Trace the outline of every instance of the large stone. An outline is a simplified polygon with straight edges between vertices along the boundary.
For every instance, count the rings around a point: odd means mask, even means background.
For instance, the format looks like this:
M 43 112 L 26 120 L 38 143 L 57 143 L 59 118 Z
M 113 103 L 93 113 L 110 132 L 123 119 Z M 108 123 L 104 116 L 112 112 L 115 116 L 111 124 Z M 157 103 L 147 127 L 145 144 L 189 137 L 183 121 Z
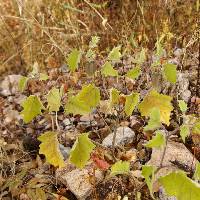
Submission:
M 21 77 L 21 75 L 8 75 L 0 84 L 0 94 L 4 96 L 14 95 L 19 91 L 18 86 L 19 81 Z
M 162 165 L 165 166 L 174 166 L 172 162 L 177 162 L 184 166 L 194 170 L 197 161 L 191 152 L 186 148 L 184 144 L 175 142 L 173 141 L 169 141 L 167 144 L 166 150 Z M 149 162 L 146 164 L 151 165 L 158 167 L 160 166 L 160 164 L 163 154 L 164 148 L 153 148 L 151 158 Z
M 65 173 L 61 173 L 60 170 L 57 177 L 59 179 L 57 180 L 63 183 L 63 184 L 67 186 L 67 187 L 79 200 L 83 200 L 91 194 L 92 190 L 94 187 L 92 183 L 92 178 L 91 173 L 92 169 L 90 168 L 86 168 L 82 169 L 75 169 L 71 171 L 66 171 Z M 103 180 L 103 172 L 102 172 L 99 170 L 95 170 L 95 183 L 97 183 L 102 180 Z
M 128 144 L 132 142 L 135 136 L 135 134 L 133 130 L 132 130 L 128 127 L 119 127 L 118 129 L 117 127 L 116 133 L 115 146 L 118 146 Z M 114 132 L 110 134 L 103 140 L 102 145 L 106 147 L 111 147 L 112 145 L 113 140 Z

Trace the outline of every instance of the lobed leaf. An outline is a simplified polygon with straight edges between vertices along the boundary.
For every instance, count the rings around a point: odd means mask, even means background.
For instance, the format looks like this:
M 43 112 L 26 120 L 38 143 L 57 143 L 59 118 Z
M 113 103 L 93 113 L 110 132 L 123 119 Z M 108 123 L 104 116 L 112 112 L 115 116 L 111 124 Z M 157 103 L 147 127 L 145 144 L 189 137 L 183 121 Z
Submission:
M 161 148 L 161 147 L 166 145 L 166 141 L 165 137 L 161 131 L 156 131 L 155 133 L 156 135 L 149 141 L 145 144 L 146 147 L 153 148 Z
M 67 63 L 71 72 L 74 72 L 78 67 L 79 61 L 80 63 L 81 56 L 81 52 L 79 50 L 75 49 L 74 48 L 70 54 L 69 54 L 67 59 Z
M 143 165 L 142 168 L 142 175 L 144 176 L 145 180 L 146 183 L 149 189 L 151 197 L 154 199 L 153 192 L 153 186 L 154 178 L 155 168 L 153 166 L 147 165 Z
M 147 126 L 144 127 L 144 131 L 154 130 L 160 127 L 161 126 L 160 115 L 160 111 L 159 109 L 155 107 L 154 109 L 153 107 L 150 113 L 150 118 Z
M 48 162 L 54 166 L 57 167 L 63 167 L 65 166 L 63 157 L 61 152 L 60 152 L 58 139 L 57 138 L 57 133 L 49 131 L 46 132 L 42 134 L 42 135 L 38 137 L 38 140 L 41 141 L 39 153 L 45 155 L 47 162 Z
M 162 67 L 164 68 L 163 71 L 166 79 L 170 82 L 174 84 L 176 83 L 177 78 L 177 74 L 176 65 L 169 63 L 167 64 L 166 64 Z
M 47 108 L 48 108 L 50 112 L 56 111 L 55 112 L 59 111 L 59 109 L 61 105 L 61 97 L 59 89 L 58 89 L 54 87 L 49 91 L 49 92 L 47 96 L 47 100 L 48 104 Z
M 173 172 L 165 176 L 160 178 L 159 181 L 164 188 L 167 195 L 176 197 L 177 199 L 178 200 L 199 200 L 200 198 L 200 185 L 189 178 L 188 178 L 184 172 L 180 171 L 175 171 L 177 172 Z
M 141 74 L 141 70 L 139 66 L 136 66 L 136 67 L 132 69 L 127 72 L 126 77 L 133 79 L 137 79 L 140 75 Z
M 135 108 L 139 101 L 139 93 L 134 93 L 134 92 L 131 94 L 126 96 L 125 106 L 124 110 L 125 108 L 125 112 L 127 116 L 130 116 Z
M 190 130 L 188 125 L 183 125 L 181 126 L 180 127 L 180 135 L 184 143 L 185 143 L 185 138 L 190 135 Z
M 172 107 L 171 102 L 172 98 L 171 97 L 166 95 L 160 94 L 157 91 L 153 90 L 143 99 L 143 100 L 139 105 L 138 107 L 140 112 L 142 116 L 146 116 L 146 117 L 150 116 L 151 110 L 151 109 L 155 107 L 159 109 L 160 111 L 160 116 L 161 122 L 165 123 L 167 125 L 171 124 L 170 123 L 170 116 L 172 109 L 173 111 L 173 105 Z
M 33 118 L 40 114 L 41 114 L 41 110 L 44 109 L 45 109 L 43 105 L 38 97 L 34 95 L 32 95 L 28 97 L 24 100 L 26 101 L 23 101 L 22 105 L 23 109 L 20 114 L 21 114 L 22 117 L 25 123 L 26 123 L 30 122 Z
M 102 67 L 101 72 L 105 77 L 110 76 L 118 76 L 118 71 L 114 69 L 110 62 L 107 61 Z
M 79 168 L 83 168 L 86 164 L 88 161 L 90 157 L 91 152 L 92 152 L 95 147 L 95 146 L 92 142 L 88 137 L 88 133 L 83 133 L 78 137 L 71 150 L 70 155 L 70 162 L 74 164 L 75 165 Z
M 113 61 L 120 61 L 121 56 L 120 49 L 121 51 L 121 46 L 116 46 L 118 47 L 114 47 L 111 51 L 108 56 L 108 60 Z
M 130 163 L 128 161 L 124 161 L 120 160 L 121 161 L 117 161 L 113 166 L 112 164 L 111 171 L 111 176 L 114 176 L 120 174 L 127 174 L 130 170 Z

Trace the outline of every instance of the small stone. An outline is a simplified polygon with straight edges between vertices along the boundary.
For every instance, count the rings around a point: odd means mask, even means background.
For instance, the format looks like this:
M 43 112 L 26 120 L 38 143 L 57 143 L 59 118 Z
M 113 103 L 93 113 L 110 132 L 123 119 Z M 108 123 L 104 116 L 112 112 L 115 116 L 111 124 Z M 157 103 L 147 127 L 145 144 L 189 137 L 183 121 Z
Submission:
M 116 133 L 115 146 L 117 146 L 129 144 L 132 142 L 135 136 L 134 130 L 133 132 L 129 127 L 119 127 L 118 129 L 117 127 Z M 111 147 L 112 145 L 113 140 L 114 132 L 110 134 L 103 140 L 102 145 L 106 147 Z
M 64 125 L 67 126 L 71 125 L 71 121 L 67 118 L 63 120 Z
M 32 128 L 28 127 L 27 129 L 26 127 L 26 132 L 29 136 L 30 135 L 34 133 L 34 130 Z
M 60 176 L 58 175 L 57 179 L 65 185 L 66 185 L 69 190 L 78 198 L 76 199 L 83 200 L 87 198 L 85 197 L 88 197 L 92 191 L 92 190 L 94 187 L 92 183 L 91 182 L 90 171 L 93 169 L 89 169 L 83 168 L 85 169 L 75 169 L 69 172 L 63 173 L 59 172 L 59 174 L 63 174 Z M 97 183 L 103 179 L 103 172 L 102 172 L 99 170 L 95 170 L 95 183 Z
M 14 95 L 15 94 L 19 91 L 18 86 L 19 81 L 21 77 L 21 75 L 8 75 L 0 84 L 0 94 L 4 96 Z
M 59 147 L 62 154 L 64 158 L 65 161 L 69 156 L 71 149 L 70 147 L 65 147 L 64 145 L 60 144 L 59 143 Z

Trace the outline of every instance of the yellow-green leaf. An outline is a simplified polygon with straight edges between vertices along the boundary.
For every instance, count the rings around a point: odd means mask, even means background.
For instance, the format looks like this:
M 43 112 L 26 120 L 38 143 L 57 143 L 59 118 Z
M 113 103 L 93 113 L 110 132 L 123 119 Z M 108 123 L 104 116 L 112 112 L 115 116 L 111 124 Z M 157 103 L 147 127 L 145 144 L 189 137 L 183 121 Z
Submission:
M 164 135 L 163 135 L 161 131 L 156 131 L 155 134 L 156 134 L 151 140 L 147 142 L 148 143 L 144 145 L 147 147 L 152 148 L 160 148 L 166 144 L 166 140 Z
M 179 107 L 183 114 L 184 113 L 187 111 L 187 105 L 184 100 L 179 100 L 178 103 L 179 103 Z
M 110 90 L 110 104 L 111 106 L 119 103 L 119 97 L 120 93 L 117 89 L 113 88 Z
M 134 92 L 131 94 L 126 96 L 125 108 L 125 112 L 127 116 L 130 116 L 135 108 L 139 101 L 139 93 L 134 93 Z
M 190 135 L 190 131 L 189 126 L 185 125 L 181 125 L 183 126 L 180 126 L 180 134 L 183 141 L 184 142 L 185 142 L 185 138 Z
M 153 90 L 143 99 L 143 100 L 139 105 L 138 107 L 140 112 L 142 116 L 146 116 L 146 117 L 150 116 L 151 110 L 151 109 L 155 107 L 159 109 L 160 111 L 161 122 L 165 123 L 167 125 L 171 124 L 169 123 L 170 119 L 171 111 L 173 110 L 173 106 L 171 104 L 172 97 L 166 95 L 160 94 L 157 91 Z
M 140 76 L 141 72 L 141 70 L 139 66 L 136 66 L 136 67 L 128 71 L 126 75 L 127 77 L 132 79 L 136 79 Z
M 121 56 L 120 49 L 121 51 L 121 46 L 117 46 L 119 47 L 114 47 L 111 51 L 108 56 L 108 60 L 113 61 L 120 61 Z
M 78 100 L 85 102 L 88 106 L 92 108 L 96 107 L 99 103 L 100 99 L 100 93 L 99 89 L 92 84 L 87 85 L 83 86 L 82 90 L 79 92 L 77 96 Z
M 142 175 L 144 176 L 145 180 L 146 183 L 148 187 L 152 198 L 154 199 L 153 192 L 153 186 L 155 169 L 153 166 L 148 165 L 144 165 L 143 167 L 142 165 Z
M 75 49 L 74 48 L 70 54 L 69 54 L 67 59 L 67 63 L 71 72 L 74 72 L 78 67 L 79 61 L 80 63 L 81 56 L 81 52 L 79 50 Z
M 23 103 L 22 104 L 23 110 L 21 111 L 21 115 L 25 123 L 26 123 L 30 122 L 33 118 L 40 114 L 41 114 L 41 110 L 44 109 L 45 109 L 43 105 L 38 97 L 34 95 L 30 95 L 32 96 L 27 97 Z
M 38 138 L 39 141 L 41 141 L 39 153 L 45 155 L 47 162 L 48 162 L 54 166 L 57 167 L 63 167 L 65 166 L 63 157 L 61 152 L 60 152 L 58 139 L 57 138 L 57 133 L 49 131 L 47 132 L 46 132 L 40 136 Z
M 95 147 L 95 146 L 92 142 L 88 137 L 88 133 L 83 133 L 78 137 L 71 150 L 70 155 L 70 162 L 74 164 L 75 165 L 79 168 L 83 168 L 87 163 L 90 157 L 91 152 L 92 152 Z
M 192 132 L 194 134 L 200 134 L 200 120 L 197 120 L 197 123 L 196 121 L 193 127 Z
M 49 76 L 48 75 L 44 73 L 40 73 L 40 77 L 39 80 L 44 81 L 48 80 L 49 78 Z
M 138 53 L 136 55 L 134 60 L 132 61 L 135 63 L 139 64 L 140 65 L 145 61 L 146 57 L 146 52 L 145 48 L 141 48 L 143 49 Z
M 110 62 L 107 61 L 102 67 L 101 72 L 105 77 L 110 76 L 118 76 L 118 71 L 114 69 Z
M 177 172 L 173 172 L 165 176 L 160 178 L 159 181 L 164 188 L 167 195 L 176 197 L 177 199 L 178 200 L 199 200 L 200 198 L 200 184 L 197 183 L 188 178 L 184 172 L 180 171 L 175 171 Z
M 154 130 L 160 127 L 161 126 L 160 115 L 160 111 L 159 109 L 155 107 L 154 109 L 153 107 L 150 113 L 150 118 L 147 126 L 144 127 L 144 131 Z
M 59 111 L 59 109 L 61 105 L 61 98 L 59 89 L 58 89 L 54 87 L 54 88 L 51 89 L 48 94 L 47 97 L 48 106 L 47 106 L 50 112 L 57 111 Z
M 130 162 L 126 161 L 119 160 L 121 161 L 117 161 L 113 166 L 112 164 L 111 171 L 111 176 L 114 176 L 120 174 L 127 174 L 130 170 Z
M 90 113 L 91 111 L 90 107 L 84 102 L 86 101 L 81 101 L 75 96 L 72 97 L 71 96 L 65 105 L 65 110 L 66 114 L 70 114 L 71 113 L 75 115 L 77 114 L 84 115 Z
M 200 163 L 197 161 L 195 169 L 194 178 L 196 180 L 200 180 Z
M 100 100 L 100 93 L 99 89 L 92 84 L 88 84 L 90 85 L 83 86 L 82 90 L 75 96 L 74 96 L 70 98 L 69 99 L 65 106 L 65 112 L 68 113 L 73 113 L 74 115 L 79 114 L 83 115 L 86 114 L 90 113 L 92 110 L 94 108 L 99 104 Z
M 164 67 L 164 71 L 163 71 L 165 76 L 168 81 L 174 84 L 176 83 L 177 78 L 177 74 L 176 65 L 168 63 L 169 64 L 166 64 L 162 67 Z

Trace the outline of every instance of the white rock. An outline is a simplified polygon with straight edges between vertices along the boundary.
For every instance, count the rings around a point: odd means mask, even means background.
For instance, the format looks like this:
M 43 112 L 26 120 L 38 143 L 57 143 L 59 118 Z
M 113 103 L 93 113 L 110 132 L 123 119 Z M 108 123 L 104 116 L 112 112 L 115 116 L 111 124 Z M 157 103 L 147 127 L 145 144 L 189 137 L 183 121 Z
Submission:
M 4 96 L 7 96 L 15 94 L 19 91 L 18 86 L 19 81 L 21 77 L 21 75 L 8 75 L 0 84 L 0 94 Z
M 192 153 L 186 148 L 184 144 L 175 142 L 174 141 L 170 141 L 167 143 L 166 152 L 163 161 L 163 166 L 173 166 L 172 162 L 174 161 L 178 161 L 181 165 L 184 165 L 189 167 L 193 169 L 195 169 L 195 164 L 196 166 L 197 161 L 194 157 Z M 160 162 L 163 154 L 163 148 L 153 148 L 151 158 L 149 162 L 146 164 L 159 167 L 160 166 Z
M 57 177 L 59 181 L 60 181 L 69 188 L 69 189 L 79 200 L 83 200 L 88 196 L 89 196 L 92 191 L 93 187 L 94 187 L 91 183 L 91 178 L 89 174 L 90 174 L 91 169 L 89 169 L 83 168 L 85 169 L 75 169 L 69 172 L 67 172 L 61 176 L 59 176 Z M 97 183 L 102 180 L 103 180 L 103 172 L 96 170 L 95 173 L 96 183 Z
M 63 120 L 64 125 L 67 126 L 71 125 L 71 121 L 67 118 Z
M 132 142 L 135 136 L 134 130 L 133 132 L 129 127 L 118 127 L 116 133 L 115 146 L 118 146 L 128 144 Z M 103 140 L 102 145 L 106 147 L 111 147 L 112 145 L 113 138 L 114 134 L 114 132 L 110 134 Z

